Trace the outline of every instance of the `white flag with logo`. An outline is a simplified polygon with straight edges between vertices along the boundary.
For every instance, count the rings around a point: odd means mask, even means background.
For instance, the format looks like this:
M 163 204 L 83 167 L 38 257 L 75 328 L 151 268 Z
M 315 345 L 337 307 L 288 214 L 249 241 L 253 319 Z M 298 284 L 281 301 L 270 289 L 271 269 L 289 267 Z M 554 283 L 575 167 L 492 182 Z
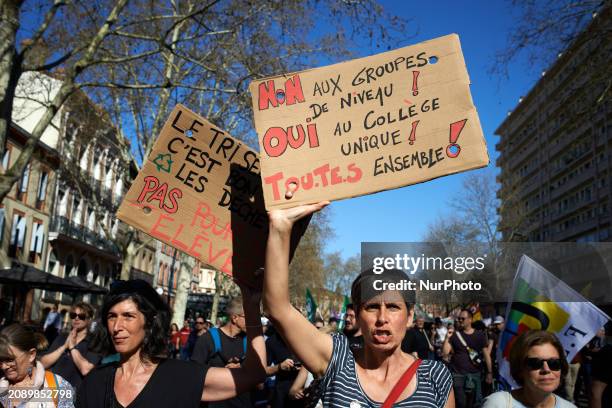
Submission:
M 571 361 L 578 352 L 594 337 L 596 332 L 611 318 L 569 286 L 526 255 L 522 255 L 510 295 L 507 308 L 505 329 L 501 335 L 497 351 L 497 358 L 500 374 L 513 388 L 517 386 L 516 382 L 511 378 L 508 360 L 510 350 L 516 338 L 522 333 L 528 330 L 544 330 L 554 333 L 560 341 L 565 351 L 567 360 Z

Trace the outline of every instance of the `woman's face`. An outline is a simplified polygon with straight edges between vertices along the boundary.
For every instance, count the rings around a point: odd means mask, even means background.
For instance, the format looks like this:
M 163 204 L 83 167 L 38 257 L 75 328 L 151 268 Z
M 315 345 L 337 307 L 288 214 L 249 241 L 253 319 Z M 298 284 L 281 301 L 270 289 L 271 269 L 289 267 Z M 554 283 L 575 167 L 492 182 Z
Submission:
M 90 316 L 82 309 L 77 307 L 71 312 L 69 316 L 71 317 L 72 321 L 72 327 L 78 331 L 86 330 L 89 324 L 90 320 Z
M 114 305 L 109 311 L 107 315 L 107 326 L 111 339 L 116 351 L 121 354 L 131 354 L 137 351 L 141 346 L 145 337 L 145 317 L 143 313 L 139 311 L 138 306 L 130 298 Z
M 360 308 L 357 319 L 357 325 L 361 328 L 364 338 L 365 345 L 375 350 L 387 351 L 392 350 L 400 346 L 405 334 L 407 327 L 412 325 L 412 312 L 408 310 L 405 301 L 399 292 L 395 291 L 386 291 L 365 302 Z
M 523 376 L 524 382 L 524 387 L 542 392 L 549 393 L 553 392 L 560 385 L 561 370 L 552 370 L 548 363 L 540 360 L 559 359 L 559 354 L 556 349 L 552 344 L 548 343 L 547 344 L 537 345 L 530 348 L 527 354 L 526 358 L 530 359 L 526 365 L 526 371 Z M 555 363 L 550 363 L 554 368 L 558 368 Z
M 10 383 L 16 383 L 22 381 L 28 374 L 29 369 L 33 366 L 36 356 L 36 350 L 32 349 L 29 351 L 23 351 L 13 346 L 8 347 L 13 358 L 9 360 L 4 360 L 0 361 L 0 368 L 4 373 L 4 375 Z

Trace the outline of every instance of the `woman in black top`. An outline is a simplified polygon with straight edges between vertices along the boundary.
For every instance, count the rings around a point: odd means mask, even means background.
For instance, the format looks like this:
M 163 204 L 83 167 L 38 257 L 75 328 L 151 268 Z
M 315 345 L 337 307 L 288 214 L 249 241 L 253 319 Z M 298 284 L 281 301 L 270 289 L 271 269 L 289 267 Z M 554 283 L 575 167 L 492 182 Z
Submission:
M 260 293 L 242 287 L 248 340 L 246 360 L 241 368 L 206 368 L 195 363 L 167 358 L 167 336 L 169 325 L 169 309 L 149 284 L 141 280 L 118 281 L 113 284 L 102 308 L 102 320 L 114 350 L 120 354 L 120 361 L 99 367 L 91 372 L 77 392 L 76 407 L 99 408 L 144 407 L 199 407 L 200 401 L 215 401 L 228 399 L 251 388 L 265 379 L 265 346 L 260 323 Z

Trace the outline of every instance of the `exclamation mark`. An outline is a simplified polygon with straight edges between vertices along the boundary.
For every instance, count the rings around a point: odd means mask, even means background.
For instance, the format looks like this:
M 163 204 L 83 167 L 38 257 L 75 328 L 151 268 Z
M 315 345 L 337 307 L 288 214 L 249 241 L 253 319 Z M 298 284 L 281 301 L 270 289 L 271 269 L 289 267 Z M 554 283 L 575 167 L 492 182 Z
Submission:
M 413 122 L 412 125 L 411 133 L 408 139 L 410 145 L 413 145 L 415 140 L 416 140 L 416 129 L 419 122 L 419 120 L 417 120 Z
M 412 71 L 413 75 L 412 96 L 417 96 L 419 92 L 418 91 L 418 84 L 417 82 L 419 74 L 419 71 Z
M 462 131 L 468 119 L 464 119 L 450 124 L 450 133 L 449 140 L 450 144 L 447 146 L 446 153 L 449 158 L 454 158 L 459 155 L 461 150 L 460 146 L 456 143 L 460 134 Z

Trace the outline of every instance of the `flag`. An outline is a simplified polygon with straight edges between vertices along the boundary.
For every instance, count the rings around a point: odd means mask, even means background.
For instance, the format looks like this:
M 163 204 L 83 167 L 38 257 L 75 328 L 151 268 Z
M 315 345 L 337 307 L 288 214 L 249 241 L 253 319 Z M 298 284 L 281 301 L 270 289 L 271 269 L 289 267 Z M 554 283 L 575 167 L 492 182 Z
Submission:
M 343 331 L 345 323 L 345 318 L 347 307 L 347 306 L 350 302 L 350 301 L 349 297 L 345 295 L 344 298 L 342 308 L 339 317 L 338 331 Z
M 497 358 L 501 377 L 513 388 L 517 387 L 516 382 L 512 379 L 508 360 L 510 350 L 518 335 L 531 329 L 548 331 L 554 333 L 560 341 L 565 351 L 567 360 L 571 361 L 578 352 L 594 337 L 598 330 L 610 319 L 607 315 L 577 292 L 526 255 L 522 255 L 514 281 L 507 308 L 505 329 L 501 335 L 497 353 Z
M 314 322 L 316 316 L 317 306 L 317 305 L 309 289 L 307 287 L 306 292 L 306 307 L 307 317 L 309 321 Z

